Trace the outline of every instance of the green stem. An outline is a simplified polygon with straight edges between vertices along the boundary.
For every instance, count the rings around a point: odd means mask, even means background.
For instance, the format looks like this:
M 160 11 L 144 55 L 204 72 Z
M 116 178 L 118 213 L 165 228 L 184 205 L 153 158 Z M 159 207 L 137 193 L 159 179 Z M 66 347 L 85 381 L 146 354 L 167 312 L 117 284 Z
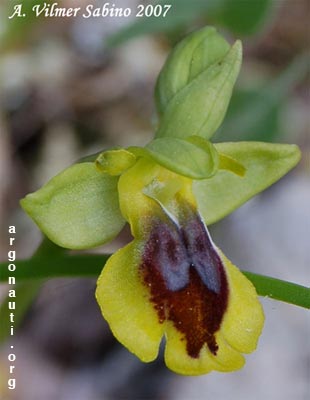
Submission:
M 45 279 L 57 277 L 97 277 L 100 273 L 104 265 L 110 256 L 106 254 L 102 255 L 78 254 L 71 255 L 57 250 L 47 257 L 44 250 L 41 256 L 39 251 L 32 259 L 15 261 L 17 267 L 14 275 L 18 282 L 36 279 Z M 264 296 L 306 308 L 310 308 L 310 289 L 306 287 L 296 284 L 258 274 L 242 271 L 254 285 L 259 295 Z M 8 262 L 4 263 L 0 263 L 0 281 L 5 282 L 11 274 L 7 268 Z
M 247 278 L 252 282 L 260 296 L 264 296 L 269 297 L 273 299 L 297 305 L 306 308 L 310 309 L 310 288 L 293 283 L 262 275 L 253 273 L 252 272 L 242 271 Z
M 16 278 L 16 284 L 13 286 L 9 285 L 8 290 L 13 290 L 18 301 L 18 306 L 14 311 L 14 325 L 10 321 L 10 315 L 12 311 L 8 306 L 8 302 L 15 301 L 15 297 L 11 297 L 7 296 L 0 305 L 0 344 L 4 342 L 10 335 L 11 326 L 13 325 L 14 329 L 19 327 L 23 320 L 28 310 L 36 299 L 42 285 L 42 281 L 39 276 L 35 274 L 35 269 L 33 272 L 35 279 L 30 278 L 26 280 L 17 278 L 16 271 L 10 273 L 7 267 L 10 264 L 18 265 L 17 272 L 19 268 L 19 263 L 23 263 L 23 261 L 14 262 L 8 262 L 0 266 L 0 280 L 7 280 L 9 275 Z M 32 265 L 36 263 L 37 258 L 41 259 L 40 263 L 51 256 L 56 258 L 64 254 L 66 250 L 57 246 L 46 238 L 44 238 L 30 260 L 25 260 Z M 27 274 L 27 266 L 22 271 Z
M 17 281 L 37 279 L 46 279 L 58 277 L 94 277 L 99 275 L 104 265 L 109 257 L 109 255 L 104 255 L 78 254 L 76 255 L 64 254 L 60 256 L 49 256 L 48 258 L 39 256 L 29 259 L 16 261 L 17 270 L 13 273 Z M 7 270 L 8 263 L 0 263 L 0 281 L 6 281 L 12 273 Z

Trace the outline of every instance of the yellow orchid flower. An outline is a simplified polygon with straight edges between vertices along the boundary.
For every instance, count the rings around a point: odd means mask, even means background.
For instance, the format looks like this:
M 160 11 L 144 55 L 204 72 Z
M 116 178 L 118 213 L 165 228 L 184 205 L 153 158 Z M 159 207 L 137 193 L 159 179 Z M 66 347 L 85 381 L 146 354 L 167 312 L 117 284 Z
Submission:
M 165 358 L 167 367 L 180 374 L 197 375 L 212 371 L 234 371 L 244 365 L 244 354 L 255 350 L 264 322 L 263 311 L 252 283 L 223 254 L 212 241 L 207 226 L 219 220 L 285 175 L 300 159 L 299 149 L 293 145 L 252 142 L 224 143 L 211 144 L 209 140 L 223 120 L 241 64 L 241 43 L 237 41 L 232 47 L 212 28 L 206 27 L 182 40 L 171 53 L 160 74 L 156 85 L 155 98 L 159 119 L 155 138 L 143 148 L 114 149 L 86 158 L 62 172 L 36 192 L 28 195 L 21 202 L 22 206 L 38 225 L 48 238 L 60 246 L 72 249 L 86 249 L 108 242 L 120 232 L 126 222 L 130 224 L 133 241 L 110 257 L 98 280 L 96 296 L 102 312 L 117 339 L 144 362 L 156 359 L 162 338 L 166 337 Z
M 98 281 L 96 296 L 104 317 L 108 322 L 116 338 L 143 361 L 148 362 L 156 359 L 163 334 L 166 338 L 165 360 L 168 367 L 178 373 L 194 375 L 206 373 L 212 370 L 231 371 L 241 368 L 245 362 L 242 353 L 249 353 L 254 350 L 263 326 L 264 318 L 262 309 L 253 286 L 245 277 L 222 253 L 213 243 L 207 228 L 200 214 L 192 188 L 192 180 L 172 172 L 153 161 L 142 158 L 120 177 L 118 186 L 121 212 L 130 225 L 134 239 L 129 245 L 115 253 L 108 261 Z

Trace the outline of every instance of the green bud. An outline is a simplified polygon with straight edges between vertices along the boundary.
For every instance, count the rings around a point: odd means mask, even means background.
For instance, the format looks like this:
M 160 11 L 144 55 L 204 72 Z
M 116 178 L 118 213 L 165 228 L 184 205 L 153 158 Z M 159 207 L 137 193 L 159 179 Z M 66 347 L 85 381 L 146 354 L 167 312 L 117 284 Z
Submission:
M 191 35 L 178 45 L 170 56 L 161 73 L 158 81 L 155 95 L 158 111 L 161 118 L 155 137 L 175 137 L 184 138 L 195 135 L 209 139 L 219 127 L 225 115 L 231 97 L 232 91 L 240 69 L 242 56 L 242 49 L 241 42 L 237 41 L 230 49 L 226 41 L 211 28 L 207 28 Z
M 224 38 L 218 35 L 214 27 L 206 27 L 189 35 L 176 46 L 170 54 L 157 80 L 155 91 L 155 98 L 158 114 L 162 115 L 171 99 L 181 90 L 202 72 L 207 68 L 220 61 L 226 55 L 230 48 L 229 44 L 225 40 Z

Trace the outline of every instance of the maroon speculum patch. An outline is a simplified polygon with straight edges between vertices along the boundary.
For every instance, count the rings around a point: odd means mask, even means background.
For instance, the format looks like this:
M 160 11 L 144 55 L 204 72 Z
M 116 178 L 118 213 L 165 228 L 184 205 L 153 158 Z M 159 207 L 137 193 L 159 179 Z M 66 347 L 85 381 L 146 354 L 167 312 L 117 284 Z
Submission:
M 154 219 L 153 226 L 142 257 L 141 270 L 144 283 L 149 289 L 151 295 L 150 299 L 158 315 L 159 320 L 162 324 L 166 320 L 172 321 L 176 329 L 181 332 L 186 343 L 187 354 L 193 358 L 198 358 L 201 349 L 205 343 L 211 352 L 216 355 L 218 348 L 215 338 L 215 334 L 219 329 L 228 301 L 228 284 L 224 268 L 221 260 L 213 245 L 207 229 L 200 217 L 190 205 L 183 204 L 184 214 L 177 223 L 167 216 L 166 221 Z

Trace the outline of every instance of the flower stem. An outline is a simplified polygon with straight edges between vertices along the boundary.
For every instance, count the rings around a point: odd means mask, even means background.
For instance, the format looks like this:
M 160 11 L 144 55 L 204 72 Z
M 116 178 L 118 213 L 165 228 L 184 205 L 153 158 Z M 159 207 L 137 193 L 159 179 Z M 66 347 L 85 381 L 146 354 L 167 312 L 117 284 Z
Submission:
M 98 255 L 92 254 L 71 254 L 57 251 L 47 256 L 45 251 L 42 256 L 38 253 L 30 259 L 16 261 L 16 269 L 14 275 L 19 283 L 22 281 L 29 281 L 35 279 L 46 279 L 58 277 L 97 277 L 100 273 L 104 265 L 111 255 L 105 254 Z M 310 308 L 310 289 L 306 287 L 293 283 L 262 275 L 256 274 L 251 272 L 243 271 L 245 275 L 254 285 L 259 295 L 269 297 L 273 299 L 289 303 L 306 308 Z M 6 282 L 8 277 L 13 274 L 7 270 L 8 262 L 0 263 L 0 282 Z
M 306 308 L 310 309 L 310 288 L 293 283 L 267 276 L 253 273 L 252 272 L 242 271 L 247 278 L 252 282 L 260 296 L 264 296 L 269 297 L 273 299 L 278 300 L 300 306 Z

